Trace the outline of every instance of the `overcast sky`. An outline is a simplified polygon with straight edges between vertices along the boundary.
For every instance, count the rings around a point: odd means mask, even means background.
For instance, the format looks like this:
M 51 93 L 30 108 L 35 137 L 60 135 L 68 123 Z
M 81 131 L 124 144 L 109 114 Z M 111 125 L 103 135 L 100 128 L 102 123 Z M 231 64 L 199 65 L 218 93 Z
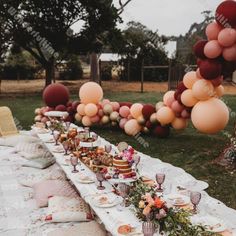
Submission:
M 173 35 L 177 36 L 181 34 L 185 34 L 188 30 L 193 22 L 201 22 L 202 18 L 201 12 L 208 10 L 212 10 L 214 13 L 216 8 L 223 0 L 132 0 L 126 8 L 122 16 L 124 23 L 121 27 L 124 28 L 127 22 L 132 21 L 138 21 L 145 25 L 149 28 L 155 31 L 158 29 L 159 33 L 169 36 L 169 35 Z

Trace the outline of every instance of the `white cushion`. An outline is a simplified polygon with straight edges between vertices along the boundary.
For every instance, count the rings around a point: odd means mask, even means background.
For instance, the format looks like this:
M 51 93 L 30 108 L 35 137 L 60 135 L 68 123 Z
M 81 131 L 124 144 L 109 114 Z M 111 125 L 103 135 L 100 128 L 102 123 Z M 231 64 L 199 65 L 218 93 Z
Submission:
M 44 169 L 54 164 L 55 162 L 55 158 L 52 156 L 46 157 L 40 156 L 40 157 L 33 159 L 31 159 L 23 163 L 22 166 L 34 167 L 35 168 Z
M 39 142 L 39 139 L 35 137 L 26 135 L 16 134 L 18 135 L 14 135 L 5 137 L 0 137 L 0 146 L 6 146 L 15 147 L 18 143 L 23 142 L 30 143 L 34 143 Z
M 75 221 L 73 222 L 80 221 L 90 221 L 92 217 L 91 218 L 91 214 L 89 206 L 85 203 L 83 199 L 79 197 L 74 198 L 59 196 L 56 196 L 49 198 L 48 205 L 48 210 L 46 220 L 52 222 L 70 222 Z

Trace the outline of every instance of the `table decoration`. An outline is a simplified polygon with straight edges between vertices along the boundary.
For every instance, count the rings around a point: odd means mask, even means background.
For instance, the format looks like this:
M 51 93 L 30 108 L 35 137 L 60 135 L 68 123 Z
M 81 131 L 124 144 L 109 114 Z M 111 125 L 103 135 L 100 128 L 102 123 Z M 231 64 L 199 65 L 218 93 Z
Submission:
M 201 199 L 201 193 L 199 192 L 191 192 L 190 194 L 190 198 L 191 202 L 193 205 L 193 213 L 196 214 L 197 212 L 197 206 L 199 203 Z
M 73 168 L 72 173 L 78 173 L 79 172 L 76 168 L 76 167 L 78 164 L 78 158 L 74 156 L 72 156 L 70 160 L 71 161 L 71 165 L 72 165 L 74 169 Z
M 163 192 L 162 185 L 164 183 L 165 179 L 165 174 L 161 173 L 157 173 L 159 174 L 156 174 L 156 182 L 158 183 L 158 187 L 156 191 L 159 192 Z
M 96 175 L 96 177 L 99 183 L 99 186 L 96 188 L 99 190 L 104 190 L 105 188 L 106 187 L 102 185 L 102 183 L 104 180 L 104 174 L 101 172 L 97 172 Z
M 205 226 L 201 225 L 193 225 L 190 220 L 191 211 L 173 207 L 169 206 L 162 198 L 156 196 L 156 192 L 155 188 L 151 187 L 144 183 L 140 179 L 134 183 L 134 186 L 129 195 L 129 199 L 130 203 L 134 206 L 134 210 L 138 218 L 144 222 L 148 221 L 153 223 L 156 227 L 160 227 L 160 232 L 168 233 L 168 235 L 181 236 L 197 235 L 200 236 L 219 235 L 213 232 L 209 232 Z

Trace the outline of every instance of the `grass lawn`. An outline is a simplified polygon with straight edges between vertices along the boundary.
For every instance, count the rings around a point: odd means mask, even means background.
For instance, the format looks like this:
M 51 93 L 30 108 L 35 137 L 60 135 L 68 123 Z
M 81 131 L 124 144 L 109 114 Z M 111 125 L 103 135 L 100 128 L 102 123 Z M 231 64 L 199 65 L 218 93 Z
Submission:
M 142 136 L 149 143 L 150 147 L 146 149 L 141 146 L 133 137 L 129 137 L 120 130 L 107 128 L 101 129 L 96 128 L 98 133 L 108 140 L 114 143 L 125 140 L 136 149 L 153 157 L 172 164 L 176 166 L 181 167 L 198 179 L 203 180 L 208 182 L 210 186 L 207 191 L 211 195 L 226 203 L 227 205 L 236 209 L 236 172 L 229 172 L 220 166 L 214 165 L 211 163 L 221 152 L 227 140 L 224 136 L 222 132 L 216 135 L 211 136 L 199 134 L 191 125 L 183 132 L 178 132 L 172 131 L 171 136 L 166 139 L 160 139 L 150 136 Z M 33 123 L 34 109 L 43 105 L 40 96 L 29 96 L 21 98 L 0 98 L 0 105 L 9 106 L 12 110 L 14 115 L 19 121 L 21 126 L 26 129 L 30 129 L 30 125 Z M 105 97 L 115 101 L 125 101 L 149 103 L 155 104 L 156 102 L 161 100 L 162 94 L 151 92 L 142 94 L 131 92 L 120 92 L 112 93 L 106 92 Z M 236 96 L 225 96 L 224 100 L 234 113 L 236 110 Z M 235 116 L 232 116 L 229 124 L 225 130 L 232 132 Z

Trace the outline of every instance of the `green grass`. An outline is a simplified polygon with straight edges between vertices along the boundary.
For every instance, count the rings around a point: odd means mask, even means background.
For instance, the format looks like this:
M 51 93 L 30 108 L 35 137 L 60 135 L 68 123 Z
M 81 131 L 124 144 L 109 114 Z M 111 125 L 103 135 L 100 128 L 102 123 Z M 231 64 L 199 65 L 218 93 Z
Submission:
M 236 209 L 236 173 L 227 171 L 223 168 L 211 163 L 219 155 L 227 141 L 222 132 L 216 135 L 211 136 L 200 134 L 190 125 L 185 131 L 181 132 L 172 131 L 171 136 L 166 139 L 159 139 L 155 137 L 143 135 L 143 138 L 149 143 L 150 147 L 146 149 L 133 138 L 126 135 L 119 129 L 99 128 L 95 128 L 99 134 L 108 140 L 114 143 L 124 140 L 138 150 L 147 154 L 153 157 L 172 164 L 176 166 L 181 167 L 198 179 L 203 180 L 208 182 L 210 186 L 208 190 L 208 193 L 222 201 L 229 206 Z M 34 112 L 35 108 L 43 105 L 40 96 L 29 96 L 28 97 L 18 98 L 0 98 L 0 105 L 4 105 L 9 106 L 12 110 L 15 118 L 19 120 L 21 126 L 28 130 L 33 122 Z M 152 92 L 148 93 L 120 92 L 114 93 L 106 92 L 105 97 L 115 101 L 124 101 L 150 103 L 155 104 L 156 102 L 161 100 L 162 94 Z M 224 100 L 233 111 L 236 111 L 236 96 L 225 96 Z M 225 130 L 232 132 L 235 117 L 231 117 L 229 124 Z

